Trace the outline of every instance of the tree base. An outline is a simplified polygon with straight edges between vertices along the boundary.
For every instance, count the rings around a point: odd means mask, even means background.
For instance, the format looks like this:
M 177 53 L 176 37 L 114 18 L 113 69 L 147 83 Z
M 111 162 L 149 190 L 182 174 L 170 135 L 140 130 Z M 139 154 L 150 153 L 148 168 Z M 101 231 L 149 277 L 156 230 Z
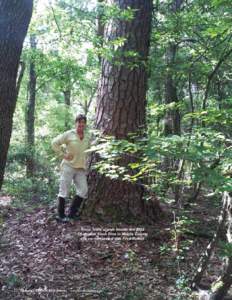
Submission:
M 100 175 L 95 172 L 91 172 L 89 180 L 89 187 L 90 185 L 89 197 L 83 209 L 83 214 L 89 217 L 96 217 L 99 219 L 106 221 L 136 223 L 136 224 L 143 223 L 150 224 L 154 223 L 165 215 L 164 214 L 159 202 L 154 196 L 148 201 L 144 199 L 145 192 L 143 187 L 132 183 L 119 180 L 113 180 L 105 176 Z

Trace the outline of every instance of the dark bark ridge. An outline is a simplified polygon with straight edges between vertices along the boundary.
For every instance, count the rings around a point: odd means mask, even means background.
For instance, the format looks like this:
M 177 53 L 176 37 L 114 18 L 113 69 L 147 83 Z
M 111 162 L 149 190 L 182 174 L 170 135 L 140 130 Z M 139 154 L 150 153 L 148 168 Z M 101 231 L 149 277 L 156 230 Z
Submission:
M 112 2 L 123 10 L 130 8 L 134 11 L 134 18 L 131 20 L 124 20 L 120 18 L 114 18 L 105 26 L 104 35 L 105 43 L 112 41 L 119 38 L 125 38 L 125 42 L 116 52 L 112 60 L 103 58 L 101 63 L 102 71 L 98 87 L 97 105 L 95 127 L 105 135 L 109 135 L 121 139 L 127 138 L 129 133 L 137 133 L 141 128 L 145 128 L 146 124 L 145 117 L 146 108 L 147 72 L 146 64 L 149 52 L 150 37 L 152 10 L 152 0 L 116 0 Z M 92 214 L 98 212 L 103 216 L 107 216 L 112 220 L 112 216 L 124 218 L 131 216 L 136 217 L 137 221 L 146 219 L 148 215 L 154 216 L 153 206 L 145 205 L 143 197 L 144 193 L 144 189 L 141 184 L 136 184 L 119 180 L 112 180 L 93 171 L 89 175 L 90 194 L 88 209 Z M 125 165 L 132 160 L 128 154 L 127 157 L 122 157 L 120 163 Z M 136 52 L 136 57 L 128 55 L 131 51 Z M 96 156 L 92 161 L 96 162 Z
M 145 64 L 148 56 L 149 46 L 150 27 L 152 7 L 151 1 L 134 1 L 129 0 L 125 1 L 113 1 L 122 9 L 127 9 L 128 6 L 136 11 L 132 21 L 112 20 L 105 29 L 105 37 L 106 41 L 114 40 L 121 37 L 126 38 L 126 42 L 119 50 L 121 54 L 119 59 L 124 65 L 117 66 L 114 61 L 112 63 L 103 58 L 102 65 L 102 76 L 99 83 L 97 108 L 96 115 L 96 128 L 101 130 L 105 134 L 109 134 L 119 138 L 125 138 L 129 132 L 136 132 L 140 127 L 145 125 L 146 90 L 147 84 L 147 74 Z M 139 57 L 139 66 L 132 68 L 128 67 L 131 58 L 123 54 L 129 51 L 135 51 Z
M 33 0 L 20 0 L 22 1 L 14 0 L 2 0 L 0 3 L 0 54 L 1 52 L 0 59 L 0 149 L 1 153 L 0 158 L 0 190 L 2 185 L 10 139 L 12 130 L 13 116 L 15 110 L 17 94 L 16 85 L 17 74 L 23 43 L 32 14 Z
M 29 94 L 26 110 L 26 144 L 27 148 L 26 167 L 26 173 L 28 178 L 33 177 L 35 170 L 35 163 L 34 159 L 35 151 L 34 146 L 35 148 L 35 115 L 36 93 L 36 80 L 37 82 L 36 73 L 34 60 L 35 59 L 31 58 L 29 69 L 29 82 L 28 86 Z M 30 41 L 31 49 L 34 50 L 36 49 L 36 38 L 33 34 L 30 38 Z

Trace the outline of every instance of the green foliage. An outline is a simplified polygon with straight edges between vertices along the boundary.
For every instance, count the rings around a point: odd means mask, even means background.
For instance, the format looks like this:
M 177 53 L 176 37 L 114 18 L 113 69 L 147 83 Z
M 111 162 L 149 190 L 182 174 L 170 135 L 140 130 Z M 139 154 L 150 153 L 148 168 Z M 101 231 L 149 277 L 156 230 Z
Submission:
M 32 178 L 27 178 L 26 175 L 25 161 L 29 154 L 25 151 L 25 147 L 21 145 L 14 145 L 14 147 L 11 147 L 9 152 L 7 169 L 5 178 L 4 191 L 5 193 L 11 195 L 15 199 L 14 204 L 19 206 L 21 202 L 25 204 L 28 202 L 34 201 L 35 204 L 51 202 L 55 198 L 57 191 L 57 176 L 54 170 L 54 162 L 48 163 L 47 156 L 43 157 L 42 153 L 38 154 L 38 152 L 34 158 L 35 168 L 35 176 Z
M 226 137 L 220 132 L 209 129 L 196 128 L 194 133 L 190 134 L 185 134 L 181 136 L 173 135 L 167 137 L 159 136 L 154 136 L 151 130 L 151 134 L 143 138 L 138 136 L 132 139 L 119 140 L 112 137 L 103 137 L 99 136 L 98 143 L 89 151 L 95 151 L 101 159 L 94 167 L 101 173 L 113 179 L 118 179 L 127 180 L 135 183 L 144 181 L 144 185 L 150 190 L 161 197 L 166 186 L 190 186 L 194 183 L 201 182 L 208 188 L 212 188 L 217 191 L 231 190 L 232 180 L 223 173 L 228 164 L 228 161 L 231 157 L 231 150 L 226 147 Z M 179 174 L 176 170 L 171 170 L 167 173 L 163 166 L 166 159 L 180 160 L 184 160 L 187 169 L 191 165 L 191 177 L 185 178 L 179 178 Z M 121 163 L 122 159 L 128 162 L 127 166 Z
M 21 278 L 16 274 L 14 273 L 12 273 L 8 276 L 7 281 L 6 283 L 8 287 L 12 289 L 13 288 L 20 288 L 18 287 L 22 286 L 23 283 Z
M 128 9 L 120 9 L 120 7 L 118 5 L 105 2 L 106 3 L 102 3 L 100 7 L 99 5 L 99 12 L 101 13 L 102 17 L 102 22 L 106 24 L 108 21 L 117 20 L 122 20 L 129 21 L 133 19 L 136 12 L 136 9 L 133 9 L 129 7 L 126 8 Z
M 190 288 L 189 280 L 185 274 L 182 274 L 178 279 L 177 277 L 176 283 L 176 287 L 177 291 L 176 295 L 173 299 L 173 300 L 177 300 L 194 299 L 191 296 L 192 292 Z
M 51 140 L 59 134 L 74 127 L 74 118 L 77 113 L 91 114 L 91 104 L 94 104 L 97 81 L 99 74 L 99 65 L 97 53 L 94 49 L 96 38 L 94 25 L 96 15 L 93 7 L 89 8 L 85 1 L 73 1 L 52 1 L 42 13 L 38 9 L 37 3 L 35 3 L 33 16 L 30 28 L 29 35 L 34 35 L 36 39 L 36 49 L 30 49 L 29 38 L 25 40 L 25 45 L 22 55 L 22 59 L 26 66 L 25 72 L 21 86 L 14 118 L 13 133 L 8 158 L 8 162 L 5 177 L 4 192 L 13 196 L 16 200 L 28 202 L 33 199 L 35 203 L 53 200 L 56 196 L 58 185 L 58 171 L 59 161 L 51 148 Z M 36 81 L 35 141 L 34 154 L 26 144 L 25 127 L 25 114 L 28 98 L 29 65 L 32 61 L 35 65 Z M 34 178 L 26 178 L 26 161 L 29 156 L 34 156 L 35 172 Z M 65 92 L 70 93 L 70 106 L 65 103 Z
M 168 188 L 189 188 L 200 181 L 206 187 L 218 191 L 231 190 L 231 178 L 225 174 L 230 165 L 231 155 L 230 141 L 231 115 L 231 98 L 229 97 L 230 63 L 228 59 L 220 67 L 212 80 L 207 99 L 207 108 L 203 110 L 202 105 L 209 76 L 227 49 L 231 48 L 231 19 L 228 14 L 230 10 L 226 1 L 216 0 L 210 6 L 206 0 L 197 0 L 184 5 L 182 9 L 173 13 L 168 2 L 157 2 L 155 6 L 149 64 L 150 77 L 148 99 L 148 127 L 143 139 L 136 137 L 121 141 L 104 137 L 94 150 L 102 159 L 95 167 L 101 172 L 114 179 L 120 179 L 144 185 L 163 199 L 170 202 L 166 195 Z M 110 22 L 116 24 L 119 20 L 132 21 L 137 11 L 130 8 L 121 11 L 117 5 L 102 4 L 97 7 L 92 6 L 84 1 L 53 1 L 53 4 L 41 15 L 36 7 L 30 31 L 37 39 L 37 49 L 30 50 L 27 40 L 22 57 L 27 64 L 33 60 L 36 66 L 37 84 L 36 105 L 36 151 L 47 163 L 52 171 L 56 162 L 50 145 L 51 139 L 58 134 L 73 126 L 73 116 L 78 112 L 88 111 L 88 102 L 95 94 L 99 72 L 98 55 L 113 61 L 118 65 L 125 64 L 132 68 L 144 63 L 136 52 L 130 50 L 122 51 L 127 41 L 127 36 L 122 36 L 104 42 L 102 48 L 95 31 L 96 18 L 100 15 L 104 24 Z M 16 113 L 13 137 L 8 160 L 15 169 L 14 174 L 23 168 L 28 152 L 27 147 L 17 146 L 24 143 L 24 132 L 23 125 L 27 92 L 28 76 L 26 72 L 21 88 Z M 167 114 L 171 114 L 178 109 L 181 115 L 182 135 L 163 136 L 163 120 Z M 178 100 L 164 105 L 165 91 L 165 84 L 167 72 L 171 75 L 177 91 Z M 71 107 L 64 105 L 64 93 L 68 89 L 71 93 Z M 168 52 L 170 45 L 177 45 L 174 61 L 169 59 Z M 193 111 L 190 105 L 188 80 L 191 80 L 193 103 Z M 173 165 L 184 163 L 182 176 Z M 168 160 L 172 160 L 172 165 L 167 172 L 164 166 Z M 24 182 L 22 190 L 28 185 L 32 187 L 32 183 Z M 222 97 L 218 92 L 218 85 L 222 87 Z M 126 165 L 122 164 L 121 157 L 127 161 Z M 217 159 L 220 163 L 213 167 Z M 191 129 L 191 121 L 194 125 Z M 204 122 L 204 128 L 200 127 Z
M 141 284 L 141 286 L 139 286 L 132 290 L 128 290 L 126 294 L 122 299 L 125 300 L 140 300 L 144 299 L 145 295 L 144 288 Z
M 147 193 L 144 197 L 148 202 L 154 193 L 160 200 L 170 204 L 176 201 L 175 192 L 185 202 L 195 185 L 200 183 L 206 191 L 213 191 L 219 194 L 224 191 L 232 191 L 231 164 L 232 152 L 231 142 L 232 110 L 231 85 L 231 56 L 228 51 L 232 48 L 232 31 L 231 4 L 226 0 L 207 0 L 183 1 L 181 9 L 174 11 L 170 1 L 154 1 L 154 10 L 151 35 L 151 44 L 149 61 L 145 63 L 138 53 L 129 48 L 127 36 L 117 36 L 113 39 L 105 40 L 97 36 L 96 19 L 100 15 L 105 26 L 110 23 L 114 26 L 123 19 L 128 24 L 135 16 L 136 10 L 129 8 L 121 11 L 117 5 L 102 4 L 96 7 L 84 0 L 54 0 L 41 14 L 36 6 L 29 34 L 36 36 L 37 49 L 30 49 L 29 40 L 26 40 L 22 58 L 26 65 L 26 69 L 20 91 L 14 119 L 13 133 L 5 177 L 4 192 L 11 195 L 16 200 L 17 205 L 27 204 L 31 200 L 37 203 L 53 201 L 56 196 L 58 185 L 58 170 L 59 162 L 51 148 L 51 141 L 53 137 L 73 127 L 74 116 L 79 112 L 85 112 L 92 121 L 95 116 L 95 98 L 100 72 L 99 57 L 112 62 L 117 66 L 125 65 L 130 69 L 145 67 L 149 72 L 149 78 L 147 102 L 147 126 L 145 132 L 129 134 L 126 139 L 121 140 L 94 132 L 96 140 L 90 152 L 95 152 L 99 160 L 93 167 L 113 180 L 127 181 L 145 187 Z M 179 242 L 179 238 L 186 230 L 190 232 L 195 222 L 181 209 L 170 228 L 171 240 L 160 247 L 160 255 L 175 254 L 175 264 L 179 267 L 189 249 L 191 243 L 188 239 Z M 35 65 L 37 82 L 36 93 L 35 140 L 34 154 L 26 144 L 25 131 L 25 111 L 28 99 L 29 65 L 32 61 Z M 173 299 L 180 300 L 192 299 L 187 275 L 180 272 L 176 282 L 176 293 Z M 164 135 L 164 128 L 167 116 L 174 118 L 176 111 L 180 114 L 181 134 Z M 125 292 L 122 299 L 145 299 L 144 286 L 140 285 L 132 291 L 127 283 L 129 278 L 125 278 Z M 138 265 L 138 258 L 135 252 L 128 249 L 128 265 L 123 271 L 129 275 L 135 271 Z M 26 178 L 25 162 L 33 154 L 35 164 L 35 177 Z M 10 274 L 7 280 L 9 288 L 19 287 L 22 283 L 20 278 L 15 274 Z M 231 244 L 223 242 L 220 245 L 220 256 L 231 257 L 232 251 Z M 176 91 L 167 102 L 167 84 L 169 78 Z M 65 92 L 70 94 L 70 105 L 65 104 Z M 108 296 L 107 288 L 101 295 L 103 299 Z M 115 215 L 123 213 L 114 209 Z
M 171 250 L 172 250 L 169 244 L 165 243 L 161 245 L 159 249 L 161 257 L 163 254 L 164 256 L 170 254 Z
M 227 242 L 221 241 L 219 243 L 219 255 L 223 258 L 228 257 L 226 258 L 231 258 L 232 256 L 232 244 Z
M 170 6 L 165 2 L 157 3 L 151 36 L 151 50 L 149 64 L 150 76 L 148 104 L 148 123 L 147 132 L 121 140 L 101 136 L 101 142 L 91 150 L 97 152 L 101 159 L 95 166 L 99 171 L 114 179 L 119 179 L 141 184 L 164 200 L 171 202 L 166 196 L 168 188 L 189 188 L 200 181 L 205 187 L 218 191 L 231 190 L 231 178 L 225 174 L 229 167 L 231 158 L 230 138 L 231 118 L 231 99 L 228 95 L 228 82 L 230 66 L 222 64 L 223 72 L 219 71 L 223 80 L 224 97 L 219 98 L 216 87 L 221 78 L 216 76 L 212 80 L 207 101 L 207 109 L 201 110 L 208 77 L 230 44 L 229 36 L 231 32 L 230 19 L 225 12 L 228 8 L 225 1 L 215 1 L 211 7 L 205 0 L 191 2 L 181 10 L 170 14 Z M 32 50 L 26 45 L 23 54 L 23 60 L 27 62 L 33 60 L 36 66 L 37 81 L 36 134 L 36 158 L 40 152 L 39 161 L 43 157 L 51 171 L 58 162 L 54 157 L 50 144 L 52 138 L 61 132 L 73 127 L 73 117 L 77 111 L 85 111 L 90 97 L 95 93 L 99 71 L 98 54 L 120 65 L 125 63 L 132 68 L 142 63 L 137 53 L 131 50 L 121 51 L 127 42 L 127 38 L 123 36 L 104 42 L 101 48 L 94 26 L 96 17 L 100 14 L 104 23 L 112 22 L 116 24 L 119 20 L 132 21 L 137 11 L 129 8 L 121 11 L 117 5 L 102 4 L 93 8 L 84 1 L 77 2 L 70 1 L 55 1 L 42 16 L 36 10 L 30 32 L 37 38 L 37 50 Z M 24 144 L 23 126 L 28 77 L 26 73 L 21 89 L 15 117 L 15 129 L 8 161 L 15 169 L 12 176 L 22 169 L 28 154 L 26 147 L 18 146 Z M 171 114 L 177 110 L 181 113 L 182 135 L 163 136 L 163 120 L 167 114 Z M 177 90 L 178 102 L 164 103 L 164 86 L 167 72 L 171 75 Z M 178 46 L 174 61 L 167 62 L 164 58 L 169 47 L 174 44 Z M 194 111 L 191 110 L 189 102 L 189 88 L 187 83 L 191 74 Z M 68 89 L 71 93 L 71 107 L 64 105 L 64 93 Z M 22 185 L 22 190 L 27 190 L 25 186 L 30 186 L 33 191 L 33 183 L 25 181 Z M 174 165 L 183 163 L 182 175 Z M 172 163 L 167 172 L 164 166 L 171 159 Z M 8 182 L 14 182 L 10 175 Z

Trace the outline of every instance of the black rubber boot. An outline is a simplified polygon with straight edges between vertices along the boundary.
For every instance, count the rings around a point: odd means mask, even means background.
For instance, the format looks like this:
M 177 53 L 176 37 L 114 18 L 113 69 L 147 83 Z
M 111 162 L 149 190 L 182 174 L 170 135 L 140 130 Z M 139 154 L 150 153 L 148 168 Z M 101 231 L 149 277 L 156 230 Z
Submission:
M 74 219 L 76 217 L 77 219 L 77 212 L 78 212 L 80 207 L 83 200 L 84 199 L 79 196 L 77 194 L 73 199 L 72 204 L 71 204 L 68 216 L 69 218 Z
M 58 197 L 58 216 L 56 218 L 57 221 L 62 222 L 66 222 L 67 220 L 66 221 L 65 210 L 65 198 L 61 197 Z

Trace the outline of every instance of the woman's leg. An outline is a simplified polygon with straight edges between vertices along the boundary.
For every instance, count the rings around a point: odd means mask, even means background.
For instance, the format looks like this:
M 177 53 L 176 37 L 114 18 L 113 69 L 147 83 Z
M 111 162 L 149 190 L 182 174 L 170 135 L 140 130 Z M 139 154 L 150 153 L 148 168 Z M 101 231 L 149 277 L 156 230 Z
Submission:
M 74 176 L 74 183 L 76 187 L 76 194 L 74 198 L 70 207 L 69 217 L 74 217 L 79 210 L 79 209 L 84 198 L 87 198 L 88 188 L 87 182 L 87 178 L 86 171 L 81 169 L 77 169 Z
M 73 168 L 72 168 L 67 165 L 63 164 L 61 167 L 60 182 L 59 186 L 58 201 L 58 215 L 60 218 L 64 218 L 65 216 L 65 198 L 68 196 L 71 183 L 74 175 L 74 171 Z
M 75 173 L 74 178 L 73 178 L 76 189 L 76 195 L 77 195 L 82 198 L 87 198 L 88 192 L 87 178 L 87 174 L 85 170 L 83 169 L 77 169 Z

